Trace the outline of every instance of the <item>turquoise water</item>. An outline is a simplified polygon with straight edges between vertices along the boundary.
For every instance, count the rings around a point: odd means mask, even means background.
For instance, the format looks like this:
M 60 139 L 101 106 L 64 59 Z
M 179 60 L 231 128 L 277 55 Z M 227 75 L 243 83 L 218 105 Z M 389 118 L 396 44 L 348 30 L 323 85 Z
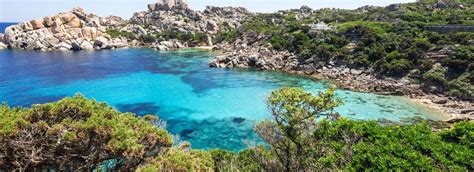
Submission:
M 314 81 L 306 78 L 282 73 L 234 69 L 219 69 L 209 68 L 207 64 L 213 55 L 207 52 L 193 50 L 169 52 L 160 52 L 148 49 L 123 49 L 119 50 L 88 52 L 38 52 L 14 50 L 0 51 L 0 101 L 5 101 L 14 106 L 28 106 L 32 104 L 56 101 L 64 97 L 80 92 L 87 97 L 107 102 L 121 111 L 133 112 L 140 115 L 155 114 L 167 121 L 167 129 L 174 134 L 179 135 L 181 140 L 190 141 L 194 148 L 223 148 L 238 150 L 259 141 L 252 129 L 256 121 L 268 118 L 270 115 L 264 101 L 271 91 L 283 86 L 302 87 L 315 93 L 328 87 L 327 83 Z M 338 90 L 336 95 L 344 101 L 344 105 L 336 109 L 344 116 L 354 119 L 386 119 L 396 121 L 409 117 L 418 116 L 431 119 L 440 119 L 439 115 L 404 98 Z

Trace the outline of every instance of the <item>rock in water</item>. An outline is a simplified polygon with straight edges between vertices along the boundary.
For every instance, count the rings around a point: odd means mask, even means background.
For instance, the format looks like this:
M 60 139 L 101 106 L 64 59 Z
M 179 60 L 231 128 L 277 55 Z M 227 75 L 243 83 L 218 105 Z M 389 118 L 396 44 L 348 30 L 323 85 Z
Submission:
M 0 42 L 0 51 L 2 49 L 6 49 L 7 48 L 7 44 L 6 46 L 3 42 Z
M 73 51 L 77 51 L 81 50 L 81 46 L 79 42 L 75 41 L 74 40 L 71 44 L 72 48 Z
M 83 41 L 81 45 L 80 46 L 82 50 L 91 51 L 89 50 L 94 50 L 94 49 L 93 45 L 89 42 L 87 41 Z
M 63 42 L 61 42 L 54 47 L 54 48 L 59 51 L 67 51 L 72 49 L 72 46 L 70 44 Z

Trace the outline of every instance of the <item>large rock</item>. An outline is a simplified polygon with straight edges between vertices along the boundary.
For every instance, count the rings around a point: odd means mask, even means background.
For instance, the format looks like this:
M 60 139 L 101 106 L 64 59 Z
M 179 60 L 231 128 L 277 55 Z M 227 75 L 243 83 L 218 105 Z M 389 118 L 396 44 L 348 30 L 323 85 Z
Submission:
M 442 9 L 450 7 L 445 3 L 443 2 L 438 2 L 438 3 L 433 4 L 433 8 L 437 8 Z
M 463 109 L 461 111 L 462 114 L 467 114 L 473 112 L 474 112 L 474 107 L 471 107 Z
M 49 27 L 53 26 L 54 21 L 52 17 L 51 16 L 47 16 L 43 18 L 43 22 L 45 27 Z
M 73 18 L 73 19 L 66 23 L 65 24 L 66 28 L 81 28 L 82 24 L 81 25 L 81 20 L 78 18 Z
M 108 44 L 108 39 L 102 36 L 100 37 L 98 37 L 94 42 L 94 46 L 96 46 L 102 49 L 104 49 L 108 47 L 109 43 Z
M 70 51 L 68 50 L 72 49 L 72 46 L 70 44 L 63 42 L 61 42 L 54 47 L 56 50 L 63 51 Z
M 70 48 L 74 51 L 78 51 L 81 50 L 81 43 L 80 43 L 77 41 L 73 41 L 71 44 L 72 48 Z
M 152 12 L 156 11 L 156 4 L 148 4 L 148 8 L 150 12 Z
M 75 18 L 76 18 L 76 14 L 75 16 L 72 12 L 67 12 L 69 13 L 64 13 L 59 15 L 59 17 L 62 22 L 63 23 L 67 23 L 71 21 Z
M 436 98 L 432 100 L 433 103 L 438 104 L 446 104 L 448 101 L 448 99 L 444 98 Z
M 138 25 L 136 27 L 135 25 L 136 32 L 140 35 L 147 35 L 148 34 L 146 30 L 142 27 Z
M 0 42 L 0 51 L 2 49 L 6 49 L 7 47 L 7 45 L 2 42 Z
M 41 19 L 37 19 L 39 20 L 33 20 L 30 22 L 33 27 L 35 30 L 44 28 L 45 27 L 43 23 L 43 20 Z
M 392 4 L 388 6 L 385 8 L 389 11 L 398 11 L 400 9 L 401 5 L 402 4 Z
M 93 50 L 94 50 L 94 49 L 93 45 L 89 42 L 87 41 L 83 41 L 81 45 L 80 46 L 81 49 L 84 50 L 88 51 Z
M 215 32 L 219 30 L 219 28 L 216 22 L 212 20 L 208 20 L 210 21 L 207 21 L 207 27 L 206 27 L 208 31 L 213 32 Z
M 82 34 L 84 39 L 89 41 L 94 40 L 97 38 L 97 29 L 94 27 L 85 27 L 83 28 L 82 29 Z
M 104 18 L 99 17 L 93 14 L 86 14 L 82 8 L 74 8 L 72 11 L 45 17 L 27 22 L 20 23 L 16 25 L 8 27 L 5 31 L 5 35 L 2 41 L 11 48 L 18 48 L 32 50 L 59 50 L 64 51 L 72 49 L 75 50 L 83 50 L 82 45 L 84 41 L 94 42 L 95 43 L 100 44 L 99 48 L 105 48 L 122 47 L 128 45 L 123 43 L 123 42 L 108 46 L 107 38 L 110 37 L 105 31 L 109 28 L 113 28 L 125 25 L 125 21 L 119 17 L 111 16 Z M 90 49 L 90 46 L 86 44 L 87 48 L 85 49 Z M 103 38 L 98 39 L 101 35 Z

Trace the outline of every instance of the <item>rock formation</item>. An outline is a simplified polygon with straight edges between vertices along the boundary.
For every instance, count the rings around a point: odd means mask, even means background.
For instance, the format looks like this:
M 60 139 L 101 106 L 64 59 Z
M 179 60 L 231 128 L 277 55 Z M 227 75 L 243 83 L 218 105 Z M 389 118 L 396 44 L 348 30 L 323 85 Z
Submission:
M 82 8 L 74 8 L 72 11 L 42 18 L 14 25 L 6 28 L 3 42 L 9 47 L 15 49 L 22 49 L 44 51 L 60 50 L 58 51 L 79 50 L 104 49 L 119 48 L 126 46 L 126 42 L 122 42 L 122 40 L 112 40 L 106 32 L 106 28 L 120 26 L 125 24 L 124 20 L 118 17 L 112 16 L 103 18 L 92 14 L 86 14 Z M 95 44 L 99 39 L 103 42 L 107 42 L 106 46 L 102 45 Z
M 209 40 L 203 44 L 208 45 L 212 44 L 211 40 L 215 34 L 233 29 L 238 28 L 246 17 L 254 15 L 245 8 L 223 7 L 215 7 L 209 6 L 203 11 L 195 11 L 191 9 L 184 3 L 172 6 L 163 3 L 149 4 L 148 7 L 148 11 L 136 12 L 130 20 L 130 24 L 129 28 L 133 28 L 139 26 L 147 26 L 145 34 L 138 33 L 141 35 L 152 34 L 165 32 L 182 33 L 206 33 Z M 165 46 L 162 43 L 161 46 Z

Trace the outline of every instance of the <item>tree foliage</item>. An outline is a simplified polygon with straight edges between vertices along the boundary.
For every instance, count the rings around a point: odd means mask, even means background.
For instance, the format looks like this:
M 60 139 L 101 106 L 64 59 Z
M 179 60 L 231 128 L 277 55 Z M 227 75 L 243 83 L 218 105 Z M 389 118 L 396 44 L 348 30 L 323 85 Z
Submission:
M 323 113 L 334 110 L 332 109 L 340 104 L 339 100 L 334 99 L 334 87 L 325 92 L 321 92 L 318 96 L 314 96 L 300 88 L 282 88 L 282 89 L 272 92 L 268 100 L 268 105 L 273 117 L 273 121 L 264 121 L 257 124 L 256 131 L 271 147 L 271 151 L 275 154 L 285 171 L 295 171 L 304 169 L 308 159 L 306 159 L 308 153 L 310 152 L 307 145 L 311 143 L 310 136 L 312 131 L 314 131 L 317 120 Z
M 4 170 L 16 169 L 29 171 L 35 169 L 42 169 L 46 168 L 60 170 L 69 170 L 73 169 L 90 170 L 109 160 L 119 160 L 123 163 L 118 164 L 118 168 L 128 169 L 136 166 L 141 163 L 148 157 L 157 155 L 166 147 L 170 147 L 172 143 L 172 137 L 164 130 L 154 126 L 142 119 L 136 117 L 130 113 L 121 113 L 104 103 L 100 103 L 93 100 L 87 100 L 82 94 L 69 98 L 65 98 L 57 102 L 39 105 L 33 105 L 30 109 L 22 108 L 10 108 L 5 105 L 0 107 L 1 130 L 0 141 L 0 168 Z

